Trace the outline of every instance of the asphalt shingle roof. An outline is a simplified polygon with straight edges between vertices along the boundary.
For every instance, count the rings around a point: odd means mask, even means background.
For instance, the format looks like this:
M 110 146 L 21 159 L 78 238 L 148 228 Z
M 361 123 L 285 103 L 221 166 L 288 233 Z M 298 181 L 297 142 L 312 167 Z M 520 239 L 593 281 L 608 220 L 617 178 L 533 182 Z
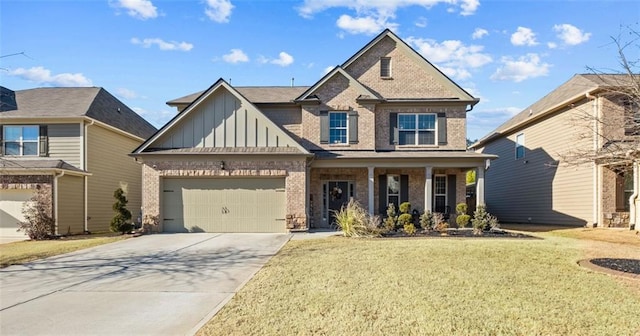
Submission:
M 253 86 L 248 86 L 246 87 L 234 87 L 236 90 L 252 103 L 289 103 L 306 91 L 310 87 L 306 86 L 267 86 L 263 87 Z M 190 104 L 205 91 L 201 91 L 171 100 L 166 103 L 170 105 L 175 104 Z

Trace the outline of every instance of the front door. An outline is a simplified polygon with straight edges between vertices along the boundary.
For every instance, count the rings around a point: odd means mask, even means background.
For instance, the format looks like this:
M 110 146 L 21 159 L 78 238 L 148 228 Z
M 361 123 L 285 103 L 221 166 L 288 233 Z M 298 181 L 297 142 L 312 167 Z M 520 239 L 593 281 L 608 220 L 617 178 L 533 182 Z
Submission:
M 331 227 L 335 227 L 335 212 L 339 211 L 342 207 L 348 203 L 350 198 L 353 196 L 353 184 L 347 181 L 327 181 L 324 189 L 325 209 L 325 216 L 328 220 L 327 224 Z

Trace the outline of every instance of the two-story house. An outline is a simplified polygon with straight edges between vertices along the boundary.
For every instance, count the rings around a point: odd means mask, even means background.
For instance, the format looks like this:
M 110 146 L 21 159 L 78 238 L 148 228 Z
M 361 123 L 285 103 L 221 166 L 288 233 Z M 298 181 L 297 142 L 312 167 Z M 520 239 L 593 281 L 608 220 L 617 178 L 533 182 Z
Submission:
M 408 201 L 419 211 L 448 212 L 465 199 L 465 171 L 478 168 L 477 202 L 483 205 L 483 177 L 486 161 L 496 156 L 466 151 L 466 114 L 479 101 L 446 76 L 389 30 L 385 30 L 340 66 L 336 67 L 310 87 L 234 87 L 221 79 L 206 90 L 170 101 L 169 105 L 177 107 L 179 113 L 131 154 L 143 163 L 143 211 L 155 225 L 154 230 L 172 232 L 198 231 L 219 232 L 281 232 L 331 226 L 333 212 L 353 198 L 372 214 L 385 214 L 388 204 Z
M 595 74 L 580 74 L 573 77 L 472 145 L 479 152 L 498 155 L 499 159 L 493 161 L 486 175 L 486 198 L 489 210 L 504 222 L 611 227 L 636 227 L 640 217 L 640 173 L 638 169 L 640 145 L 640 112 L 637 101 L 625 93 L 637 88 L 637 79 L 631 81 L 629 75 Z
M 14 91 L 1 87 L 0 93 L 0 236 L 24 235 L 16 232 L 18 222 L 23 220 L 22 211 L 24 202 L 29 200 L 36 189 L 43 189 L 52 208 L 56 234 L 81 233 L 87 231 L 108 231 L 111 218 L 115 215 L 112 209 L 114 191 L 119 187 L 124 190 L 129 201 L 128 208 L 136 217 L 140 212 L 142 166 L 127 155 L 157 130 L 154 127 L 104 89 L 96 87 L 58 88 L 39 88 Z

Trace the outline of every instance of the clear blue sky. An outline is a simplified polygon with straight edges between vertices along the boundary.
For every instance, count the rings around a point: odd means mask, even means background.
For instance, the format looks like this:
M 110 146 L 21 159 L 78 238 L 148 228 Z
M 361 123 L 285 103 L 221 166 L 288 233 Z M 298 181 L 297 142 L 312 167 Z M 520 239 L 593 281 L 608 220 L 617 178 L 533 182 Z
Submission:
M 221 77 L 238 86 L 263 85 L 290 85 L 293 76 L 296 85 L 311 85 L 321 78 L 327 68 L 342 63 L 385 28 L 390 28 L 460 85 L 482 101 L 468 115 L 468 138 L 480 138 L 514 114 L 536 101 L 577 73 L 585 73 L 587 65 L 602 70 L 619 70 L 616 48 L 610 38 L 624 32 L 620 26 L 630 26 L 638 31 L 640 19 L 640 1 L 579 1 L 394 0 L 266 1 L 205 0 L 195 1 L 125 0 L 55 1 L 3 0 L 0 6 L 0 84 L 15 90 L 46 86 L 100 86 L 108 90 L 156 126 L 161 126 L 176 112 L 164 104 L 168 100 L 205 89 Z M 6 56 L 23 51 L 25 55 Z

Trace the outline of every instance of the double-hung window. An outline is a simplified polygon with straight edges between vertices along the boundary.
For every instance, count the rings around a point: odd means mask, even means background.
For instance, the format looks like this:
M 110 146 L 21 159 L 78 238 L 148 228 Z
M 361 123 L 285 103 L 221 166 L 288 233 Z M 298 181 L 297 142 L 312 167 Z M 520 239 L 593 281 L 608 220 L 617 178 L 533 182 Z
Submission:
M 436 145 L 436 114 L 406 114 L 398 114 L 398 145 Z
M 4 155 L 19 156 L 38 156 L 39 130 L 39 126 L 3 126 L 3 151 Z
M 515 158 L 518 159 L 523 158 L 525 155 L 525 147 L 524 141 L 525 143 L 525 138 L 523 133 L 516 135 L 515 152 Z
M 329 112 L 329 144 L 348 144 L 348 116 L 347 112 Z

